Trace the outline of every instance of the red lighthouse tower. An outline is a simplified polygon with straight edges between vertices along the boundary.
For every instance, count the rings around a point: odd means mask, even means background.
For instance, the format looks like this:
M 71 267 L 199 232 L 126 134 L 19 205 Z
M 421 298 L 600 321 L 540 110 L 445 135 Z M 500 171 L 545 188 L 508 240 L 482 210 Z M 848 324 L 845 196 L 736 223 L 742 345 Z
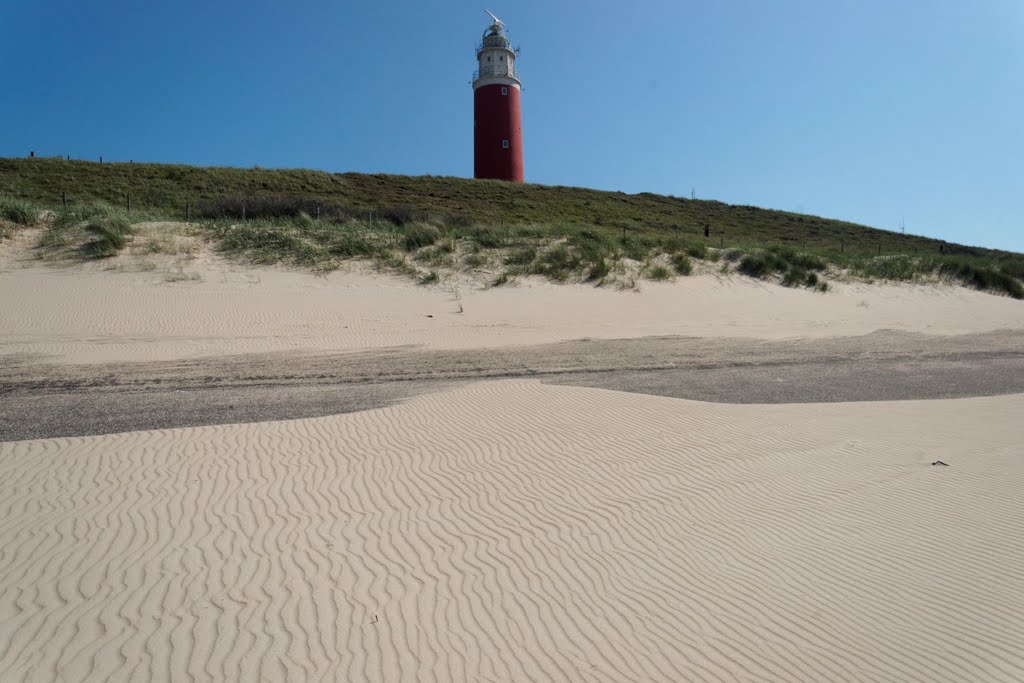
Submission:
M 484 32 L 482 42 L 477 48 L 478 69 L 474 76 L 474 177 L 496 179 L 522 183 L 524 178 L 521 126 L 521 84 L 515 62 L 517 55 L 505 34 L 503 22 L 489 12 L 493 22 Z

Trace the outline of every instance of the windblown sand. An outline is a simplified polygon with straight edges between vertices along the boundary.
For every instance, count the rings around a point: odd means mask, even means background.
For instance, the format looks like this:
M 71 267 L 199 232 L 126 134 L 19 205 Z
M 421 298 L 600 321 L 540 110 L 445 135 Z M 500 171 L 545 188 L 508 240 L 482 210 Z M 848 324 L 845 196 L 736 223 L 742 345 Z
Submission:
M 166 360 L 215 355 L 286 351 L 352 351 L 411 345 L 440 349 L 486 348 L 539 344 L 583 338 L 609 339 L 667 335 L 777 339 L 860 335 L 884 328 L 944 335 L 1024 328 L 1024 302 L 958 287 L 835 283 L 829 293 L 777 286 L 742 277 L 694 276 L 667 283 L 642 282 L 640 292 L 526 281 L 517 286 L 482 289 L 480 283 L 458 280 L 424 288 L 407 280 L 358 270 L 333 273 L 326 277 L 271 268 L 244 268 L 208 255 L 187 263 L 186 273 L 165 271 L 106 272 L 97 269 L 120 263 L 53 268 L 0 257 L 0 355 L 38 354 L 52 361 L 75 363 Z M 136 259 L 125 266 L 138 269 L 144 265 Z M 167 282 L 180 276 L 198 279 Z
M 384 681 L 595 680 L 1019 681 L 1024 678 L 1024 396 L 912 402 L 762 406 L 719 405 L 518 381 L 475 384 L 379 410 L 315 419 L 0 444 L 0 678 L 7 680 L 310 680 Z
M 321 418 L 19 442 L 0 442 L 0 680 L 28 680 L 653 681 L 728 680 L 1020 681 L 1024 671 L 1024 395 L 894 403 L 725 405 L 518 381 L 475 383 L 382 409 Z M 1023 302 L 955 287 L 835 284 L 827 295 L 712 274 L 641 285 L 641 292 L 528 283 L 488 290 L 462 277 L 429 288 L 355 268 L 321 278 L 280 269 L 239 267 L 205 252 L 170 267 L 135 257 L 55 269 L 39 265 L 24 238 L 0 247 L 0 356 L 71 364 L 158 360 L 283 351 L 356 351 L 409 345 L 440 349 L 486 349 L 578 339 L 674 335 L 771 339 L 850 336 L 888 329 L 949 335 L 1024 327 Z

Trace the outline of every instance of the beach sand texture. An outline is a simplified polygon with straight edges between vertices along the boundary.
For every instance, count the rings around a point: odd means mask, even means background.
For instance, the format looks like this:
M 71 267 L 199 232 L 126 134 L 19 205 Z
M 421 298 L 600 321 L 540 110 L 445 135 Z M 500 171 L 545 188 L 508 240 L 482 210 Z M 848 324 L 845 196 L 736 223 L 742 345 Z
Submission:
M 377 410 L 322 418 L 0 444 L 0 670 L 3 680 L 152 680 L 718 681 L 736 680 L 1017 681 L 1024 679 L 1024 396 L 856 404 L 722 405 L 510 380 L 474 384 Z
M 583 338 L 610 339 L 668 335 L 776 339 L 859 335 L 882 329 L 941 334 L 960 334 L 1024 328 L 1024 305 L 1019 301 L 959 287 L 834 283 L 828 293 L 776 286 L 744 277 L 692 276 L 670 283 L 642 282 L 642 293 L 581 285 L 557 285 L 531 280 L 516 286 L 482 289 L 479 283 L 457 281 L 429 287 L 358 268 L 321 277 L 273 268 L 245 268 L 208 254 L 188 263 L 188 273 L 199 280 L 165 281 L 179 274 L 164 271 L 106 272 L 97 269 L 118 264 L 90 264 L 57 269 L 38 266 L 39 261 L 0 259 L 0 355 L 37 355 L 56 362 L 81 363 L 166 360 L 218 355 L 286 351 L 331 352 L 413 345 L 436 349 L 491 348 L 549 343 Z M 137 258 L 125 267 L 142 268 Z

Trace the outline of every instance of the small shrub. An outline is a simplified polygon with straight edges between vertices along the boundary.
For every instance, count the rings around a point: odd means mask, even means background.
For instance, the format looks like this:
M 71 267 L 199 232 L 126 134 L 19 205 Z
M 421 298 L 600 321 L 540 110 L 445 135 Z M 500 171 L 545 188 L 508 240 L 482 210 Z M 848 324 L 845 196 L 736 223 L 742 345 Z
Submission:
M 588 230 L 584 230 L 570 237 L 567 242 L 582 262 L 595 265 L 602 261 L 610 256 L 614 248 L 611 242 L 603 236 Z
M 704 260 L 708 257 L 708 252 L 706 246 L 702 244 L 693 244 L 687 246 L 685 250 L 686 254 L 695 259 Z
M 796 267 L 792 267 L 783 274 L 782 285 L 788 287 L 799 286 L 806 283 L 809 273 Z
M 906 281 L 913 280 L 931 271 L 934 267 L 933 263 L 914 257 L 902 255 L 892 256 L 871 257 L 853 264 L 853 270 L 862 276 L 887 280 Z
M 578 271 L 582 263 L 580 259 L 572 253 L 566 245 L 560 244 L 545 252 L 534 265 L 533 272 L 540 274 L 559 282 L 567 280 L 572 273 Z
M 666 280 L 671 278 L 671 272 L 664 266 L 660 264 L 652 264 L 645 272 L 646 277 L 652 280 Z
M 687 254 L 681 253 L 677 253 L 671 256 L 671 260 L 672 264 L 677 274 L 685 276 L 691 274 L 693 270 L 693 266 L 691 261 Z
M 649 255 L 654 247 L 651 243 L 632 237 L 628 237 L 621 241 L 622 252 L 624 257 L 637 261 L 644 261 Z
M 425 285 L 429 284 L 433 284 L 437 283 L 440 279 L 439 274 L 435 271 L 431 270 L 427 274 L 420 276 L 420 283 Z
M 734 263 L 742 259 L 745 253 L 742 250 L 734 248 L 730 248 L 725 250 L 722 256 L 726 261 L 730 263 Z
M 824 271 L 827 266 L 826 262 L 820 257 L 804 253 L 795 253 L 788 260 L 794 266 L 806 271 Z
M 0 219 L 8 221 L 17 225 L 29 225 L 37 221 L 38 213 L 28 202 L 11 198 L 0 198 Z
M 981 290 L 1001 291 L 1017 299 L 1024 298 L 1024 289 L 1019 281 L 1006 273 L 987 267 L 980 267 L 967 262 L 943 263 L 939 269 L 939 273 L 958 280 L 965 284 Z
M 85 232 L 92 236 L 91 240 L 82 245 L 83 252 L 93 258 L 105 258 L 117 255 L 126 245 L 132 234 L 132 227 L 128 219 L 120 215 L 108 214 L 93 219 L 84 226 Z
M 790 269 L 797 271 L 792 277 L 799 279 L 803 277 L 803 269 L 793 266 L 781 255 L 773 251 L 763 251 L 759 250 L 744 256 L 740 261 L 738 268 L 741 272 L 752 277 L 764 278 L 776 272 L 784 274 L 784 285 L 786 274 Z
M 442 237 L 440 231 L 436 226 L 423 223 L 414 223 L 404 227 L 404 234 L 405 247 L 407 251 L 412 251 L 419 248 L 431 245 Z
M 743 256 L 739 263 L 738 270 L 743 273 L 752 277 L 763 278 L 772 271 L 766 259 L 760 254 L 750 254 Z

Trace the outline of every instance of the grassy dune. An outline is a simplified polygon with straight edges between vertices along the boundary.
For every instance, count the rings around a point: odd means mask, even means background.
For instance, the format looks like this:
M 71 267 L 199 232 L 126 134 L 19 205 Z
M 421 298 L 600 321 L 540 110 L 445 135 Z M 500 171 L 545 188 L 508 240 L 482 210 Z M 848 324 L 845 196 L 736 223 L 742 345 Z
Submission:
M 53 210 L 51 225 L 65 236 L 80 222 L 94 218 L 98 207 L 115 207 L 133 220 L 161 218 L 181 221 L 187 215 L 227 253 L 264 263 L 283 262 L 329 271 L 347 258 L 366 257 L 429 282 L 437 279 L 437 270 L 486 268 L 496 273 L 496 285 L 526 274 L 539 274 L 556 281 L 585 280 L 599 283 L 641 277 L 658 280 L 691 273 L 695 262 L 714 262 L 715 268 L 778 281 L 783 285 L 827 288 L 827 276 L 840 273 L 866 279 L 910 280 L 941 277 L 979 288 L 1023 297 L 1024 256 L 872 228 L 836 220 L 711 201 L 662 196 L 443 177 L 336 174 L 317 171 L 194 167 L 162 164 L 100 163 L 54 159 L 0 159 L 0 192 L 9 204 Z M 110 255 L 124 239 L 116 238 L 91 255 Z M 131 231 L 121 226 L 116 232 L 128 236 Z

